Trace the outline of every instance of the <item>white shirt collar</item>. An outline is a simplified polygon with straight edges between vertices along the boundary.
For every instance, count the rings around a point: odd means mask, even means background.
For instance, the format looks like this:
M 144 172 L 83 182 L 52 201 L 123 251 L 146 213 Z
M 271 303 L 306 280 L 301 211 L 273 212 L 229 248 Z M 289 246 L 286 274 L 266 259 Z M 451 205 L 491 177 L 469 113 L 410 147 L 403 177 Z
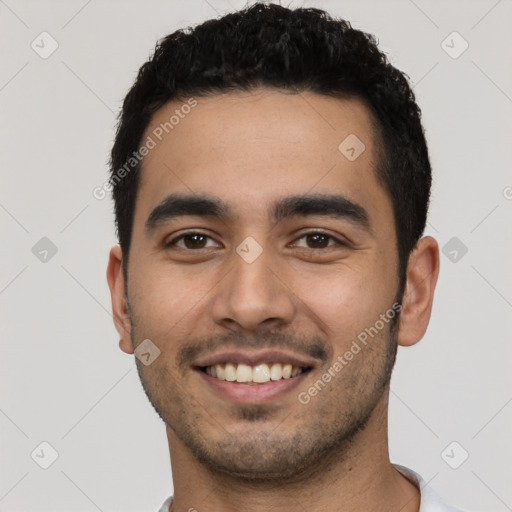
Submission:
M 410 469 L 397 464 L 392 465 L 420 490 L 421 496 L 420 508 L 419 512 L 463 512 L 458 509 L 452 507 L 446 504 L 434 490 L 428 486 L 426 481 L 417 473 Z M 172 500 L 172 496 L 169 496 L 164 502 L 158 512 L 168 512 Z
M 442 499 L 427 483 L 419 474 L 408 468 L 397 464 L 392 465 L 419 489 L 421 494 L 421 499 L 419 512 L 463 512 L 446 504 Z

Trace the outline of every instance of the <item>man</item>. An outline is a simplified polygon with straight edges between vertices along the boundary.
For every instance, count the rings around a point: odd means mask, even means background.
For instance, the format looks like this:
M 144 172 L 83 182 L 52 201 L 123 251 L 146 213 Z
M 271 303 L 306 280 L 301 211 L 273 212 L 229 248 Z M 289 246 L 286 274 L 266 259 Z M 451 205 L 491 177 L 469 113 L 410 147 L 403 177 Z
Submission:
M 134 354 L 141 381 L 148 398 L 166 425 L 172 468 L 174 491 L 159 510 L 212 512 L 233 511 L 391 511 L 414 512 L 451 511 L 414 471 L 389 462 L 387 416 L 390 379 L 398 346 L 417 344 L 428 326 L 439 268 L 438 245 L 432 237 L 423 237 L 431 184 L 431 171 L 419 110 L 407 81 L 377 48 L 374 38 L 316 9 L 290 9 L 274 4 L 257 4 L 163 39 L 150 60 L 144 64 L 124 102 L 111 159 L 111 178 L 120 246 L 112 247 L 107 272 L 115 323 L 123 352 Z

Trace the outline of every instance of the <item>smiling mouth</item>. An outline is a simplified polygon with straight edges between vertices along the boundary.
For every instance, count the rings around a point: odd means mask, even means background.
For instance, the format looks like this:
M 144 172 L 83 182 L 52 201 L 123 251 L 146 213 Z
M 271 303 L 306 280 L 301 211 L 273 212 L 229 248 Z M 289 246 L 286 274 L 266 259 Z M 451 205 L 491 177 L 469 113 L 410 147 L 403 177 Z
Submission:
M 307 367 L 295 366 L 291 364 L 271 363 L 265 363 L 252 366 L 246 364 L 226 363 L 224 364 L 216 364 L 211 366 L 199 367 L 199 370 L 216 379 L 223 381 L 242 383 L 252 385 L 265 384 L 272 381 L 278 381 L 287 379 L 291 379 L 311 370 L 313 367 Z

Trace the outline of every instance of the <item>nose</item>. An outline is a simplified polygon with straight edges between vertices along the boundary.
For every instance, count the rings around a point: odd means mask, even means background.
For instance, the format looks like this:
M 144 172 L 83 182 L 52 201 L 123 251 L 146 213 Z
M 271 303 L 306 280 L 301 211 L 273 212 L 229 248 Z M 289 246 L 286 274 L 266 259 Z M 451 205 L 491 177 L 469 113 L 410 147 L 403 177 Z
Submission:
M 284 273 L 271 259 L 268 251 L 264 250 L 256 260 L 251 262 L 245 261 L 238 253 L 234 252 L 231 258 L 232 262 L 231 269 L 219 284 L 212 308 L 212 314 L 215 322 L 231 330 L 257 331 L 280 328 L 290 323 L 295 315 L 296 309 L 292 287 Z

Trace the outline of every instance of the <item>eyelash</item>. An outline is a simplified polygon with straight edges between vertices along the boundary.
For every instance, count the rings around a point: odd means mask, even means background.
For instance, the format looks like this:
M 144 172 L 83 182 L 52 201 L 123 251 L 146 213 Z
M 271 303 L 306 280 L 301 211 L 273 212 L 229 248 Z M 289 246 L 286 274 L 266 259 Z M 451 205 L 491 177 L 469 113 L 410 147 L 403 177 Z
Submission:
M 318 251 L 327 249 L 336 245 L 344 247 L 348 245 L 337 238 L 329 234 L 322 231 L 317 230 L 304 233 L 296 239 L 296 241 L 304 238 L 311 235 L 322 235 L 337 243 L 323 248 L 302 248 L 307 249 L 314 251 Z M 199 231 L 191 231 L 182 234 L 168 242 L 164 244 L 164 248 L 170 248 L 176 244 L 176 242 L 181 240 L 188 236 L 199 235 L 213 240 L 213 238 L 206 234 Z M 193 249 L 179 247 L 179 249 L 190 251 L 198 251 L 205 248 Z

